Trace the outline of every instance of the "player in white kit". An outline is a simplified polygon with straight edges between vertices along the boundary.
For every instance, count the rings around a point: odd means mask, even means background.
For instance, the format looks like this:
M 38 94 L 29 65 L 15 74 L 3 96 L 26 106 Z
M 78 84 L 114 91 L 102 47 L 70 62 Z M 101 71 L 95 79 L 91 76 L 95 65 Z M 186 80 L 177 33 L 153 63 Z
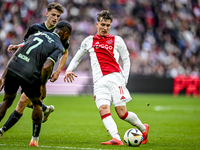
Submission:
M 72 71 L 76 68 L 79 63 L 84 55 L 89 51 L 91 62 L 92 72 L 93 76 L 94 88 L 94 97 L 96 104 L 105 127 L 112 137 L 111 141 L 103 142 L 100 144 L 109 145 L 123 145 L 123 142 L 122 142 L 118 132 L 117 126 L 111 115 L 110 108 L 112 103 L 113 104 L 118 115 L 121 119 L 127 121 L 132 125 L 137 127 L 143 134 L 143 140 L 142 144 L 147 144 L 148 138 L 149 124 L 143 124 L 134 112 L 127 111 L 126 103 L 132 99 L 128 90 L 126 87 L 128 80 L 130 68 L 130 62 L 129 53 L 125 44 L 122 38 L 118 36 L 109 35 L 109 31 L 111 27 L 111 23 L 113 19 L 112 15 L 108 10 L 103 10 L 98 14 L 97 19 L 96 28 L 97 26 L 97 34 L 94 36 L 87 36 L 81 44 L 80 48 L 72 60 L 67 69 L 65 74 L 64 81 L 71 82 L 74 80 L 74 77 L 78 77 Z M 123 70 L 120 66 L 118 62 L 119 57 L 121 57 L 123 64 Z

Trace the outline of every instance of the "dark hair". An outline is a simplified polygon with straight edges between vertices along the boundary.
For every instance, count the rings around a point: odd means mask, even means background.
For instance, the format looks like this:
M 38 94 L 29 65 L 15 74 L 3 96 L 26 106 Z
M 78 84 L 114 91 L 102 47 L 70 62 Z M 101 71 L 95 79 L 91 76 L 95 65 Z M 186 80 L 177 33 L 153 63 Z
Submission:
M 51 3 L 49 3 L 47 7 L 47 10 L 50 11 L 53 9 L 55 9 L 62 13 L 64 12 L 64 9 L 61 4 L 53 2 Z
M 72 26 L 71 25 L 68 21 L 62 20 L 58 22 L 55 28 L 58 29 L 62 30 L 67 31 L 70 33 L 72 32 Z
M 107 10 L 103 10 L 97 14 L 97 21 L 102 21 L 100 19 L 102 18 L 104 20 L 108 20 L 106 19 L 111 20 L 112 23 L 113 19 L 113 17 L 111 13 Z

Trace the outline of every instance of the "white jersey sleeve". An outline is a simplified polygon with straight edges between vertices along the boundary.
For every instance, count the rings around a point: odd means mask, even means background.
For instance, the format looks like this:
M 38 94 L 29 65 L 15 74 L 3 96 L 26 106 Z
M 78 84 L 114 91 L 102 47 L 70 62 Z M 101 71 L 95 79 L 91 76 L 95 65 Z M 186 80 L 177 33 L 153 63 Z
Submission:
M 73 58 L 68 67 L 66 70 L 66 71 L 70 70 L 68 71 L 72 71 L 77 67 L 81 60 L 83 56 L 87 53 L 88 49 L 87 42 L 90 37 L 90 36 L 86 38 L 85 38 L 81 44 L 80 48 L 79 49 Z
M 127 85 L 129 76 L 130 68 L 130 62 L 129 53 L 127 48 L 122 38 L 118 36 L 115 36 L 116 40 L 116 44 L 118 47 L 118 49 L 117 49 L 121 58 L 123 62 L 123 70 L 121 67 L 121 71 L 122 70 L 125 77 L 125 81 Z

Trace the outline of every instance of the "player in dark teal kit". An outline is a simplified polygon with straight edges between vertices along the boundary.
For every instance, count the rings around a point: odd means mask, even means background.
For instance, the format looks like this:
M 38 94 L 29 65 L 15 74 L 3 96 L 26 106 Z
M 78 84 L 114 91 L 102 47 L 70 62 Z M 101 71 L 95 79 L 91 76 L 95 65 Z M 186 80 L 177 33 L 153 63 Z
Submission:
M 44 23 L 38 24 L 34 24 L 31 26 L 29 28 L 26 35 L 25 34 L 24 41 L 26 41 L 29 36 L 36 33 L 41 32 L 53 32 L 55 28 L 55 25 L 54 27 L 50 29 L 46 26 L 45 21 Z M 66 50 L 69 48 L 69 42 L 68 42 L 63 45 Z
M 3 77 L 5 76 L 5 90 L 3 102 L 0 103 L 0 121 L 2 120 L 5 114 L 7 109 L 11 106 L 16 96 L 19 87 L 20 85 L 25 94 L 26 94 L 33 104 L 32 121 L 33 119 L 33 133 L 31 141 L 29 146 L 38 146 L 38 142 L 42 119 L 42 99 L 43 95 L 46 95 L 46 85 L 47 81 L 51 74 L 53 66 L 62 54 L 64 54 L 65 49 L 63 46 L 63 44 L 67 43 L 72 31 L 71 25 L 66 21 L 60 21 L 56 26 L 53 33 L 44 32 L 34 34 L 29 37 L 22 47 L 18 49 L 12 58 L 9 62 L 7 67 L 4 72 Z
M 47 6 L 47 10 L 46 14 L 47 20 L 43 23 L 39 23 L 31 25 L 28 30 L 24 38 L 24 43 L 28 38 L 28 37 L 36 33 L 41 32 L 53 32 L 56 24 L 60 18 L 61 14 L 62 14 L 64 9 L 63 8 L 59 3 L 53 3 L 55 2 L 51 3 Z M 3 134 L 19 121 L 19 120 L 23 114 L 23 112 L 26 107 L 26 106 L 31 107 L 32 107 L 32 103 L 24 93 L 22 93 L 19 101 L 16 108 L 9 117 L 8 119 L 0 130 L 0 138 L 1 138 Z M 67 41 L 64 45 L 65 50 L 66 50 L 60 59 L 59 65 L 56 71 L 51 75 L 50 80 L 52 82 L 56 81 L 68 57 L 68 52 L 69 44 Z M 54 111 L 54 107 L 53 105 L 47 106 L 44 104 L 43 103 L 42 108 L 44 113 L 44 117 L 42 122 L 45 122 L 50 114 L 50 113 Z M 19 45 L 10 45 L 8 48 L 8 52 L 11 53 L 19 48 L 21 44 L 17 44 Z M 2 86 L 0 86 L 0 91 L 2 88 Z
M 60 37 L 54 32 L 51 34 L 47 32 L 41 32 L 32 35 L 28 38 L 24 45 L 17 51 L 14 58 L 10 63 L 8 69 L 9 70 L 16 73 L 17 74 L 26 80 L 30 83 L 36 82 L 35 81 L 35 79 L 40 79 L 41 69 L 48 56 L 49 60 L 50 59 L 55 63 L 62 52 L 62 54 L 63 54 L 65 50 L 62 43 L 60 41 Z M 17 67 L 20 66 L 21 64 L 21 67 Z M 37 48 L 36 50 L 34 49 Z

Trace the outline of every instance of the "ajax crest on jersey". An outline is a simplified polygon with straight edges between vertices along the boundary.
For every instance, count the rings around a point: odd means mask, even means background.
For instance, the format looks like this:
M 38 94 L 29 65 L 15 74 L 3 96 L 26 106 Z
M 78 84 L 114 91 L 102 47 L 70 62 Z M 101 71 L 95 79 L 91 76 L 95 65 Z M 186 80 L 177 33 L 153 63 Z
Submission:
M 143 136 L 140 130 L 134 128 L 130 128 L 132 129 L 127 130 L 124 135 L 124 141 L 128 146 L 132 146 L 136 147 L 140 145 L 141 144 L 143 140 Z

